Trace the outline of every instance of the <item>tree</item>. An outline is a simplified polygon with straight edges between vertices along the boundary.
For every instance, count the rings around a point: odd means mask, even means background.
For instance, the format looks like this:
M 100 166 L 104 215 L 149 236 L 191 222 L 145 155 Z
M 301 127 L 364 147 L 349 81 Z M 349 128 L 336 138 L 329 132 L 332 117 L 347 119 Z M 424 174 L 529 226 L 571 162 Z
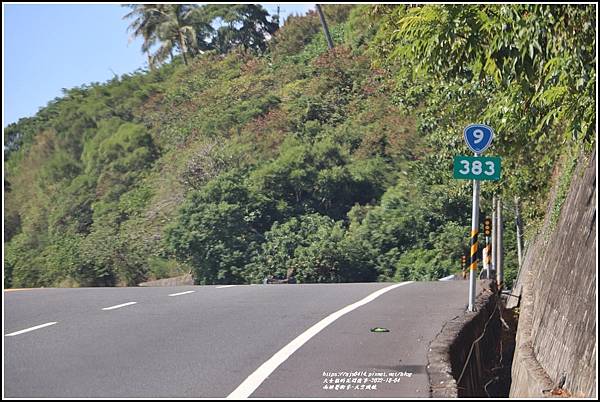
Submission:
M 263 53 L 267 47 L 267 41 L 279 27 L 277 18 L 269 18 L 269 14 L 262 6 L 249 4 L 231 5 L 220 5 L 210 4 L 200 7 L 194 4 L 129 4 L 132 11 L 125 15 L 123 19 L 133 19 L 128 29 L 137 37 L 143 37 L 142 52 L 147 53 L 150 66 L 163 61 L 173 54 L 173 49 L 178 49 L 187 65 L 190 57 L 208 50 L 216 50 L 221 54 L 225 54 L 237 47 Z M 219 25 L 218 29 L 213 28 L 214 23 Z M 150 48 L 159 47 L 152 53 Z
M 424 280 L 427 281 L 436 280 L 445 276 L 452 272 L 453 266 L 452 261 L 439 254 L 437 250 L 419 249 L 414 249 L 405 253 L 401 256 L 396 264 L 396 273 L 394 279 L 398 281 L 415 280 L 420 281 Z
M 347 152 L 342 147 L 328 139 L 310 145 L 289 141 L 284 143 L 279 157 L 272 162 L 264 165 L 252 172 L 250 179 L 257 191 L 273 199 L 277 199 L 282 201 L 298 214 L 317 212 L 335 219 L 342 219 L 355 203 L 364 204 L 378 197 L 380 192 L 377 183 L 369 183 L 369 166 L 355 166 L 351 169 Z
M 394 59 L 410 60 L 413 65 L 442 79 L 454 77 L 482 80 L 493 80 L 500 88 L 512 92 L 511 100 L 521 98 L 520 107 L 514 109 L 519 116 L 532 115 L 536 117 L 530 130 L 537 135 L 557 124 L 566 123 L 569 136 L 574 139 L 589 140 L 595 128 L 595 67 L 596 31 L 595 8 L 590 5 L 547 5 L 527 4 L 523 5 L 430 5 L 394 10 L 391 25 L 385 28 L 382 43 L 393 44 L 388 54 Z M 503 105 L 489 110 L 488 117 L 506 121 Z M 505 123 L 495 125 L 497 130 L 519 131 Z
M 543 215 L 546 193 L 555 163 L 571 152 L 577 153 L 582 148 L 590 149 L 595 143 L 596 110 L 595 101 L 596 76 L 595 55 L 596 25 L 594 7 L 589 5 L 490 5 L 430 5 L 392 8 L 383 11 L 389 15 L 382 18 L 376 47 L 383 65 L 394 74 L 397 85 L 395 97 L 420 115 L 420 130 L 427 145 L 436 150 L 416 165 L 421 177 L 432 183 L 442 184 L 449 178 L 448 159 L 465 149 L 455 133 L 470 122 L 476 120 L 491 125 L 495 129 L 494 153 L 503 157 L 503 177 L 489 186 L 490 192 L 503 192 L 508 199 L 517 194 L 525 200 L 523 212 L 526 218 L 538 219 Z
M 274 18 L 269 19 L 269 14 L 261 5 L 251 4 L 234 4 L 222 5 L 210 4 L 202 7 L 202 11 L 210 21 L 220 20 L 222 24 L 213 34 L 206 46 L 215 49 L 220 53 L 227 53 L 236 47 L 240 46 L 244 49 L 259 52 L 264 52 L 267 47 L 267 39 L 271 37 L 278 28 L 278 22 Z
M 265 241 L 262 245 L 260 251 L 246 268 L 251 276 L 251 281 L 258 282 L 269 275 L 280 276 L 285 276 L 291 273 L 302 283 L 337 282 L 347 282 L 374 279 L 373 272 L 369 272 L 362 264 L 356 264 L 354 258 L 348 258 L 347 246 L 344 241 L 345 231 L 341 221 L 335 222 L 329 217 L 318 214 L 308 214 L 293 218 L 281 224 L 276 222 L 265 235 Z
M 269 44 L 271 56 L 275 58 L 279 56 L 293 56 L 299 54 L 320 30 L 319 20 L 316 12 L 311 10 L 304 16 L 290 15 L 285 21 L 283 27 L 276 32 Z
M 164 61 L 173 54 L 173 49 L 178 49 L 182 56 L 185 64 L 188 65 L 188 58 L 203 50 L 198 47 L 198 37 L 202 37 L 211 32 L 212 28 L 199 7 L 193 4 L 155 4 L 151 5 L 129 5 L 134 10 L 123 18 L 136 18 L 130 26 L 135 35 L 144 37 L 144 44 L 141 50 L 149 53 L 151 47 L 158 43 L 159 47 L 149 59 L 152 63 Z
M 132 31 L 133 37 L 143 37 L 143 43 L 141 48 L 142 52 L 147 54 L 149 68 L 154 69 L 155 61 L 151 54 L 151 47 L 157 43 L 158 39 L 158 28 L 163 20 L 163 14 L 159 12 L 159 8 L 164 8 L 165 5 L 155 4 L 129 4 L 122 6 L 131 8 L 133 10 L 125 15 L 122 19 L 134 19 L 128 27 L 128 31 Z
M 245 281 L 244 267 L 249 262 L 257 243 L 261 241 L 264 233 L 278 217 L 275 204 L 261 194 L 252 191 L 245 186 L 240 173 L 233 171 L 219 176 L 205 185 L 201 190 L 191 192 L 181 209 L 176 221 L 167 228 L 165 241 L 167 247 L 177 259 L 190 264 L 194 270 L 195 282 L 199 284 L 220 284 L 241 283 Z

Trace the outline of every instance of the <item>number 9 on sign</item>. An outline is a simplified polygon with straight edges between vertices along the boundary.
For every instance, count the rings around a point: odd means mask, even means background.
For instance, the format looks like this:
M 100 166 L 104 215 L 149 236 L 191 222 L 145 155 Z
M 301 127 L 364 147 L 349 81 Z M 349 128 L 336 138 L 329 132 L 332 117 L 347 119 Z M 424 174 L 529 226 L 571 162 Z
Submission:
M 477 154 L 479 154 L 486 150 L 490 145 L 492 141 L 494 136 L 494 132 L 492 128 L 486 125 L 482 124 L 471 124 L 464 129 L 463 133 L 465 141 L 468 146 L 471 150 Z
M 483 131 L 480 129 L 476 129 L 474 130 L 473 131 L 474 143 L 477 144 L 478 144 L 483 140 L 485 135 Z

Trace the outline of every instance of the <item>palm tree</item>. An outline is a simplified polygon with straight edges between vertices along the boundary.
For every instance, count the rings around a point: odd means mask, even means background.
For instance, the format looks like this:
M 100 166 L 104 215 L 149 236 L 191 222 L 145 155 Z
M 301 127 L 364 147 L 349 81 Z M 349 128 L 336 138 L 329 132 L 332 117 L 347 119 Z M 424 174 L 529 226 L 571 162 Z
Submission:
M 235 5 L 211 4 L 206 4 L 201 7 L 195 4 L 128 4 L 132 11 L 123 17 L 134 19 L 129 28 L 134 37 L 143 37 L 142 51 L 148 55 L 148 61 L 151 67 L 156 63 L 164 62 L 169 56 L 173 59 L 173 51 L 178 50 L 187 66 L 190 57 L 207 50 L 215 49 L 222 54 L 226 53 L 238 46 L 259 52 L 265 52 L 267 45 L 266 38 L 272 35 L 278 29 L 278 22 L 269 19 L 269 13 L 260 5 L 244 4 Z M 221 26 L 216 30 L 212 27 L 211 22 L 221 20 Z M 159 45 L 152 55 L 151 50 L 155 45 Z
M 143 43 L 141 48 L 142 52 L 147 54 L 149 67 L 153 70 L 156 61 L 150 52 L 151 47 L 156 44 L 158 40 L 158 28 L 164 19 L 163 13 L 159 11 L 165 5 L 157 4 L 128 4 L 122 6 L 131 8 L 133 10 L 125 15 L 122 19 L 129 19 L 134 18 L 133 22 L 129 25 L 128 30 L 132 32 L 132 36 L 130 41 L 135 37 L 143 37 Z
M 196 30 L 193 23 L 193 18 L 197 9 L 197 5 L 170 4 L 163 13 L 164 19 L 159 28 L 159 36 L 162 41 L 161 46 L 156 53 L 156 57 L 160 60 L 164 60 L 167 55 L 171 53 L 173 48 L 177 47 L 181 53 L 185 64 L 188 65 L 188 55 L 195 53 L 197 47 Z
M 197 5 L 191 4 L 139 4 L 129 6 L 134 10 L 123 18 L 136 18 L 130 27 L 135 36 L 142 36 L 144 40 L 142 51 L 147 52 L 151 61 L 156 62 L 161 62 L 173 55 L 173 49 L 178 49 L 182 55 L 185 64 L 188 65 L 188 57 L 202 51 L 198 48 L 198 33 L 201 37 L 213 29 Z M 150 47 L 159 42 L 160 46 L 152 56 L 150 53 Z

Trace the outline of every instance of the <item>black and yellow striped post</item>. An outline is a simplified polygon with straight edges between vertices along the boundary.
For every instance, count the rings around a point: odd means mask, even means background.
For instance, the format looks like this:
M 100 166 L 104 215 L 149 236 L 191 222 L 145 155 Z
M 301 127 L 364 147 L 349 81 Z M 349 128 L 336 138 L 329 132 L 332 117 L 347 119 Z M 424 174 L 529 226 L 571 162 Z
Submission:
M 471 232 L 470 243 L 470 262 L 469 269 L 472 270 L 477 271 L 478 259 L 478 254 L 477 256 L 478 248 L 478 230 L 472 230 Z
M 467 275 L 467 263 L 466 265 L 467 257 L 465 253 L 461 258 L 461 264 L 463 279 L 466 279 Z
M 486 236 L 486 261 L 487 273 L 487 277 L 489 280 L 491 273 L 490 275 L 491 261 L 491 242 L 489 241 L 489 237 Z

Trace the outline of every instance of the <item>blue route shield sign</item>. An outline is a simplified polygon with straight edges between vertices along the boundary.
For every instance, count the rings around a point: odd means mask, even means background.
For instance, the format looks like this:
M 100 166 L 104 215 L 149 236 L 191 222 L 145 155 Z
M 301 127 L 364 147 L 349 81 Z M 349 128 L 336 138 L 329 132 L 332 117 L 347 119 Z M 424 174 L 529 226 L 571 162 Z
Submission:
M 471 124 L 464 129 L 464 137 L 465 141 L 470 149 L 475 153 L 479 154 L 486 150 L 490 146 L 494 136 L 493 128 L 483 124 Z

